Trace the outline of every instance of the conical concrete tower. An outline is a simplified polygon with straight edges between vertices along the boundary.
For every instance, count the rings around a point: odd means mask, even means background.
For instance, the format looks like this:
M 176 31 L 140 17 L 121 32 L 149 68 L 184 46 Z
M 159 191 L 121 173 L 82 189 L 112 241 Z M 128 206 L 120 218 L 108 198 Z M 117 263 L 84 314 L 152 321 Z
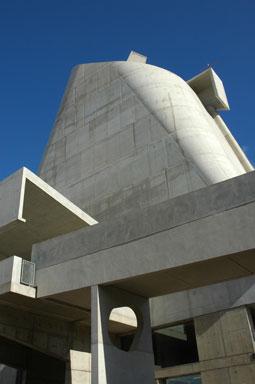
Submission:
M 234 177 L 253 169 L 253 168 L 216 111 L 229 108 L 222 82 L 211 68 L 187 82 L 169 71 L 146 63 L 146 58 L 132 51 L 127 62 L 109 62 L 77 65 L 73 70 L 41 165 L 40 176 L 76 204 L 99 220 L 134 209 L 151 205 L 205 186 Z

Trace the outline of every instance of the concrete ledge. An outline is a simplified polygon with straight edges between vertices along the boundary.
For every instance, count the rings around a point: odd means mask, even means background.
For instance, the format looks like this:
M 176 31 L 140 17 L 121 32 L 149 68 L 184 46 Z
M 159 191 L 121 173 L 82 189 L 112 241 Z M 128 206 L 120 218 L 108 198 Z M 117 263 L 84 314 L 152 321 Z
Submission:
M 16 253 L 25 258 L 29 258 L 32 246 L 32 244 L 65 233 L 70 232 L 85 226 L 95 224 L 98 222 L 88 215 L 34 174 L 26 168 L 22 168 L 5 180 L 0 183 L 0 209 L 1 213 L 0 222 L 0 259 L 10 256 Z
M 225 368 L 229 368 L 239 366 L 246 366 L 250 365 L 255 367 L 255 363 L 251 361 L 251 354 L 242 354 L 234 356 L 228 357 L 211 360 L 203 361 L 195 363 L 189 364 L 184 364 L 179 366 L 175 366 L 167 368 L 156 368 L 155 375 L 156 379 L 168 378 L 175 377 L 203 372 L 210 370 Z

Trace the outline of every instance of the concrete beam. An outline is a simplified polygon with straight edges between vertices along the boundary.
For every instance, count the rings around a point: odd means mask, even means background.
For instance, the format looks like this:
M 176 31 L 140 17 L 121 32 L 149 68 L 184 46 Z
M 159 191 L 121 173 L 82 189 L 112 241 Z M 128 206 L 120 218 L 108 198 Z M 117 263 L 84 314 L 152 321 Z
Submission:
M 203 315 L 246 305 L 253 305 L 255 301 L 255 275 L 245 277 L 207 286 L 156 297 L 150 300 L 151 319 L 152 327 L 156 327 L 182 321 Z
M 38 295 L 42 297 L 59 293 L 86 288 L 98 284 L 110 284 L 147 297 L 157 296 L 167 293 L 179 291 L 250 275 L 255 272 L 254 252 L 255 244 L 254 230 L 255 226 L 255 194 L 253 190 L 254 173 L 240 177 L 242 186 L 249 180 L 246 186 L 248 194 L 237 195 L 237 191 L 233 186 L 240 187 L 239 178 L 199 191 L 193 193 L 193 199 L 188 195 L 179 197 L 178 203 L 182 206 L 183 216 L 174 223 L 171 228 L 152 233 L 148 231 L 143 237 L 109 246 L 105 249 L 101 248 L 90 254 L 84 251 L 78 239 L 84 235 L 82 231 L 69 235 L 51 243 L 52 248 L 47 244 L 41 245 L 42 252 L 56 255 L 59 251 L 64 252 L 65 244 L 69 242 L 68 250 L 73 243 L 72 252 L 74 259 L 52 266 L 40 269 L 37 273 Z M 175 204 L 172 211 L 167 212 L 169 220 L 177 208 Z M 217 189 L 217 199 L 213 194 Z M 200 207 L 204 211 L 201 218 Z M 130 230 L 130 222 L 125 231 Z M 204 200 L 199 199 L 202 192 Z M 232 196 L 226 197 L 226 192 Z M 76 240 L 78 248 L 74 246 Z M 183 206 L 184 201 L 188 204 Z

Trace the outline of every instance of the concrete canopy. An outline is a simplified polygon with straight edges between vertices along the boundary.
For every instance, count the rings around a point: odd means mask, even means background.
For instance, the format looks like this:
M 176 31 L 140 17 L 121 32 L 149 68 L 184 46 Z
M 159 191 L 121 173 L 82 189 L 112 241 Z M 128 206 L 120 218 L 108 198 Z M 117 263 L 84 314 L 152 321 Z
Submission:
M 16 254 L 25 258 L 29 258 L 32 244 L 81 228 L 88 225 L 93 225 L 98 222 L 77 207 L 62 195 L 26 168 L 23 168 L 18 171 L 0 183 L 0 259 Z

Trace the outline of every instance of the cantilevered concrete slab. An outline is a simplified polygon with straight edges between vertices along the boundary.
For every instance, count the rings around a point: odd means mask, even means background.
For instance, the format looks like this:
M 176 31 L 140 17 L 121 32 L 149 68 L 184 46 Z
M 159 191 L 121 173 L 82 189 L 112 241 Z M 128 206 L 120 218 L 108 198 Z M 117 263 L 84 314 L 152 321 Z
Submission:
M 217 110 L 229 110 L 229 106 L 228 102 L 223 83 L 219 77 L 211 67 L 197 75 L 188 81 L 189 86 L 194 90 L 204 105 L 207 107 L 209 106 L 214 108 Z
M 82 230 L 34 246 L 32 259 L 42 265 L 37 271 L 38 297 L 57 295 L 64 298 L 66 291 L 69 299 L 73 300 L 76 293 L 83 289 L 87 290 L 94 285 L 112 285 L 140 295 L 150 297 L 183 290 L 249 275 L 255 273 L 255 172 L 248 174 L 178 197 L 167 202 L 130 216 L 123 217 L 117 222 L 109 222 L 90 229 L 89 232 Z M 47 255 L 54 255 L 55 265 L 42 266 L 44 256 L 48 261 Z M 73 260 L 68 260 L 66 255 L 70 255 L 71 248 Z M 86 242 L 90 238 L 94 246 Z
M 31 250 L 32 244 L 90 225 L 94 225 L 98 222 L 88 215 L 41 179 L 26 168 L 23 168 L 18 171 L 0 183 L 0 259 L 16 254 L 25 258 L 29 258 Z

